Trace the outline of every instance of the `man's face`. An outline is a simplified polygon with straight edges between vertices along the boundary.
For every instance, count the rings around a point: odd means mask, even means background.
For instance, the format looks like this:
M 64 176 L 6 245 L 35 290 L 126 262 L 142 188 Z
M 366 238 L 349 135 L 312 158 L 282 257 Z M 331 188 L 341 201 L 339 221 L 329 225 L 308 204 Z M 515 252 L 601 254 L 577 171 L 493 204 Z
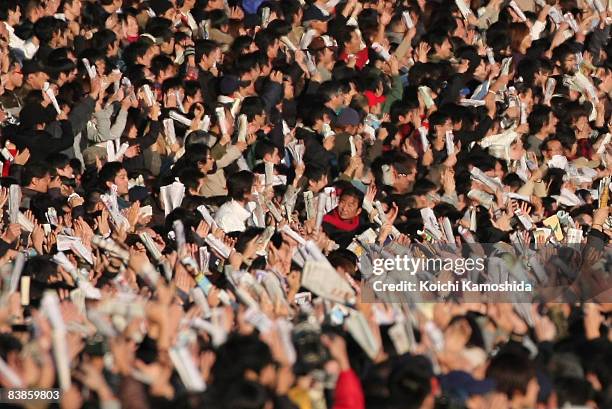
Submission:
M 72 4 L 71 5 L 67 5 L 65 6 L 65 10 L 72 14 L 79 16 L 82 5 L 80 0 L 73 0 Z
M 205 163 L 201 161 L 199 164 L 199 169 L 202 173 L 207 174 L 211 174 L 216 172 L 216 165 L 215 161 L 211 155 L 210 156 L 210 152 L 207 156 Z
M 74 171 L 71 165 L 68 163 L 65 167 L 62 168 L 58 168 L 57 171 L 58 175 L 68 178 L 74 178 Z
M 9 16 L 9 21 L 15 21 L 19 22 L 20 19 L 22 14 L 21 13 L 21 7 L 17 6 L 16 10 L 12 11 L 9 10 L 8 14 Z
M 574 74 L 577 70 L 577 60 L 575 54 L 569 54 L 563 59 L 562 64 L 562 68 L 565 73 Z
M 152 58 L 156 55 L 156 52 L 154 47 L 149 47 L 148 49 L 142 58 L 142 64 L 146 66 L 146 67 L 150 67 L 151 62 Z
M 31 188 L 36 191 L 41 193 L 45 193 L 48 191 L 50 180 L 51 182 L 51 177 L 49 173 L 47 173 L 44 177 L 40 178 L 33 178 L 31 184 Z
M 328 64 L 334 61 L 334 52 L 329 48 L 327 47 L 323 49 L 323 51 L 319 54 L 320 58 L 320 62 L 324 64 Z
M 114 179 L 113 182 L 117 187 L 117 191 L 118 195 L 124 195 L 128 194 L 128 177 L 127 172 L 125 169 L 121 169 L 117 174 Z
M 486 65 L 484 61 L 482 59 L 474 72 L 474 77 L 480 81 L 484 81 L 486 78 L 487 74 Z
M 349 43 L 347 45 L 348 50 L 353 53 L 358 51 L 360 50 L 361 40 L 357 32 L 353 31 L 352 33 L 351 31 L 351 39 Z
M 22 86 L 24 77 L 20 67 L 19 64 L 15 63 L 15 65 L 14 63 L 10 72 L 10 77 L 13 84 L 16 88 L 20 87 Z
M 338 214 L 342 220 L 348 220 L 353 218 L 357 216 L 361 213 L 361 209 L 359 205 L 359 201 L 356 197 L 345 195 L 340 198 L 338 205 Z
M 549 159 L 553 157 L 555 155 L 563 155 L 564 151 L 562 145 L 559 141 L 554 140 L 548 142 L 546 148 L 545 154 L 544 156 Z
M 31 74 L 29 77 L 31 86 L 36 89 L 42 89 L 44 85 L 44 83 L 48 81 L 49 78 L 47 74 L 43 72 L 36 72 L 38 73 Z
M 451 45 L 448 39 L 446 38 L 440 46 L 439 46 L 437 54 L 441 57 L 444 58 L 449 58 L 451 55 Z
M 554 133 L 556 129 L 556 127 L 558 123 L 558 118 L 551 112 L 550 111 L 548 121 L 546 125 L 546 130 L 548 134 Z

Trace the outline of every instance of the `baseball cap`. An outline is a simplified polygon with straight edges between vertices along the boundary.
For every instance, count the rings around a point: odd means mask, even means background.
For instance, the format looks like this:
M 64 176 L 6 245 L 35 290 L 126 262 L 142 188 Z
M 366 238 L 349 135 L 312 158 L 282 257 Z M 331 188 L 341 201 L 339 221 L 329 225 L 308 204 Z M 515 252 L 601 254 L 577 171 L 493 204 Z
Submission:
M 316 20 L 326 22 L 330 20 L 332 16 L 328 14 L 326 15 L 318 6 L 312 6 L 305 10 L 302 19 L 303 23 L 313 20 Z
M 341 126 L 356 126 L 360 123 L 360 118 L 359 113 L 354 109 L 349 107 L 345 107 L 340 113 L 335 121 L 336 125 Z
M 450 396 L 461 401 L 465 401 L 469 397 L 475 395 L 483 395 L 495 390 L 495 382 L 491 379 L 477 380 L 468 373 L 463 371 L 451 371 L 439 378 L 442 389 Z
M 325 48 L 329 48 L 334 51 L 337 49 L 337 43 L 330 36 L 325 35 L 314 38 L 311 42 L 308 47 L 309 51 L 314 52 L 319 51 Z
M 43 66 L 41 64 L 38 60 L 30 59 L 32 60 L 25 60 L 23 61 L 22 70 L 23 75 L 25 76 L 29 74 L 33 74 L 39 72 L 44 72 Z

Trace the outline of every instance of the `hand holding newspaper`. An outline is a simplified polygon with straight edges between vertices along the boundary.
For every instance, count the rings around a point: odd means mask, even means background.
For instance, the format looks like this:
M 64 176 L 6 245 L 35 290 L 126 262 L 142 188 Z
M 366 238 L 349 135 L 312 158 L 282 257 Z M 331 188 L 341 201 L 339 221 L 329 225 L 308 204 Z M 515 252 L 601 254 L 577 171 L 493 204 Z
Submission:
M 62 113 L 60 108 L 54 92 L 49 83 L 45 82 L 43 86 L 43 90 L 50 100 L 52 104 L 58 115 Z

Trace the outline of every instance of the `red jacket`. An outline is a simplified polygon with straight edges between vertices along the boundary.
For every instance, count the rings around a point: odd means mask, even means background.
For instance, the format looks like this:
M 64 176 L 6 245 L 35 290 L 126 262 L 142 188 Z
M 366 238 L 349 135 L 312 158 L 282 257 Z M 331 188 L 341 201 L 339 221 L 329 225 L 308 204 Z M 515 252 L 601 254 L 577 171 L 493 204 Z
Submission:
M 360 70 L 367 64 L 369 60 L 369 56 L 368 47 L 364 47 L 363 49 L 356 53 L 356 60 L 355 67 Z M 348 54 L 345 50 L 340 54 L 339 59 L 345 62 L 348 62 Z
M 341 372 L 336 385 L 333 409 L 365 409 L 365 400 L 360 381 L 355 372 L 351 369 Z

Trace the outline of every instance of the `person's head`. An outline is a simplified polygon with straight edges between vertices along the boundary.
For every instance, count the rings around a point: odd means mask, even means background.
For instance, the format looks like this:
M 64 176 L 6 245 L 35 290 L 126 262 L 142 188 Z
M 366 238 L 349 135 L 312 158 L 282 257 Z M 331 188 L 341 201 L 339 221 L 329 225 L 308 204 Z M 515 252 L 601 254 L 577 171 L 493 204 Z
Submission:
M 441 140 L 445 137 L 447 131 L 452 130 L 452 121 L 449 115 L 441 111 L 436 111 L 430 115 L 429 120 L 429 125 L 430 133 L 432 133 L 434 138 Z
M 509 28 L 510 42 L 510 46 L 512 51 L 518 53 L 524 54 L 526 50 L 530 47 L 532 40 L 528 26 L 524 23 L 512 23 Z
M 264 29 L 259 31 L 256 35 L 254 39 L 258 49 L 262 51 L 270 60 L 274 60 L 278 55 L 279 48 L 280 46 L 280 42 L 275 34 L 269 29 Z
M 354 54 L 361 50 L 361 39 L 358 33 L 355 28 L 351 26 L 348 26 L 339 33 L 338 38 L 338 44 L 346 53 L 350 54 Z
M 423 178 L 416 181 L 413 188 L 412 193 L 415 199 L 417 209 L 418 208 L 432 208 L 436 206 L 440 201 L 440 195 L 437 193 L 438 189 L 436 184 L 427 179 Z
M 180 182 L 184 185 L 188 194 L 192 196 L 199 196 L 201 189 L 205 182 L 205 175 L 197 169 L 191 168 L 186 168 L 180 173 L 179 178 Z
M 553 156 L 558 155 L 564 155 L 564 150 L 563 146 L 561 142 L 558 138 L 552 137 L 547 137 L 543 142 L 541 146 L 542 156 L 543 154 L 544 158 L 550 160 Z
M 313 39 L 308 47 L 308 48 L 315 60 L 316 64 L 320 64 L 327 67 L 333 64 L 335 60 L 335 56 L 336 46 L 328 45 L 324 37 L 318 37 Z M 331 39 L 328 40 L 331 42 Z
M 256 176 L 251 172 L 246 170 L 242 170 L 231 175 L 227 180 L 228 196 L 232 199 L 239 202 L 247 202 L 252 200 L 256 182 Z
M 527 119 L 529 127 L 529 134 L 536 134 L 540 133 L 546 136 L 554 133 L 558 121 L 556 117 L 548 106 L 540 104 L 532 106 L 533 108 Z
M 16 26 L 20 23 L 22 11 L 19 0 L 8 0 L 2 3 L 4 3 L 0 8 L 0 20 L 5 21 L 11 26 Z
M 510 401 L 512 407 L 520 407 L 531 408 L 536 406 L 539 389 L 534 364 L 529 358 L 526 351 L 510 349 L 500 351 L 497 355 L 493 357 L 486 371 L 487 378 L 493 379 L 496 383 L 496 390 L 506 395 Z
M 265 106 L 263 100 L 258 96 L 251 96 L 245 98 L 242 103 L 240 111 L 240 114 L 245 114 L 249 123 L 255 123 L 259 128 L 263 127 L 266 123 L 266 117 Z
M 46 15 L 45 12 L 46 7 L 42 0 L 28 0 L 25 6 L 24 13 L 25 17 L 33 23 L 35 23 L 37 20 Z
M 63 10 L 64 14 L 68 20 L 73 20 L 78 17 L 81 13 L 82 4 L 81 0 L 64 0 L 63 5 Z
M 219 62 L 221 62 L 221 58 L 222 54 L 220 49 L 219 44 L 212 40 L 197 40 L 195 43 L 195 60 L 198 65 L 207 70 L 215 66 Z
M 275 164 L 279 164 L 281 160 L 278 147 L 276 147 L 271 141 L 263 139 L 257 142 L 255 148 L 255 158 L 262 161 Z
M 22 179 L 22 186 L 23 186 L 40 193 L 47 193 L 51 179 L 51 178 L 48 166 L 43 163 L 32 162 L 27 164 L 23 170 Z
M 410 104 L 404 101 L 396 101 L 391 105 L 390 112 L 390 116 L 391 122 L 399 125 L 402 124 L 406 124 L 412 122 L 414 117 L 414 114 L 418 115 L 418 105 Z
M 417 409 L 432 409 L 434 406 L 434 396 L 436 392 L 432 387 L 433 369 L 430 360 L 424 356 L 419 355 L 413 356 L 407 354 L 397 358 L 392 368 L 388 383 L 391 404 L 391 408 Z
M 314 193 L 318 193 L 326 187 L 328 183 L 328 171 L 324 168 L 316 165 L 308 164 L 306 167 L 304 174 L 307 180 L 308 186 L 308 190 Z
M 22 71 L 22 67 L 16 59 L 12 58 L 11 54 L 9 54 L 9 68 L 6 76 L 3 76 L 3 84 L 6 89 L 12 89 L 19 88 L 23 85 L 24 79 L 24 75 Z
M 270 388 L 276 384 L 276 372 L 273 364 L 274 362 L 271 352 L 267 344 L 262 341 L 255 335 L 234 335 L 229 337 L 227 341 L 218 348 L 215 361 L 212 368 L 213 380 L 213 385 L 228 385 L 242 379 L 248 379 Z
M 30 88 L 38 90 L 42 90 L 44 83 L 48 81 L 49 77 L 39 62 L 34 60 L 25 60 L 21 70 L 24 77 L 24 81 Z
M 128 195 L 128 175 L 126 170 L 120 162 L 107 162 L 100 170 L 98 176 L 98 186 L 105 191 L 110 191 L 113 185 L 117 186 L 117 195 Z
M 340 82 L 331 80 L 333 81 L 327 81 L 321 84 L 318 90 L 318 93 L 322 98 L 326 106 L 333 110 L 337 112 L 342 106 L 344 101 L 343 94 L 343 88 Z
M 396 192 L 405 193 L 410 190 L 410 189 L 415 182 L 416 174 L 416 166 L 417 164 L 415 159 L 405 154 L 398 154 L 392 159 L 391 167 L 393 174 L 393 181 L 394 179 L 393 187 Z
M 50 168 L 54 169 L 59 176 L 71 179 L 75 177 L 73 169 L 70 162 L 70 158 L 66 155 L 61 153 L 57 153 L 51 155 L 46 158 L 46 162 L 47 162 Z
M 578 63 L 576 55 L 571 47 L 566 43 L 564 43 L 557 47 L 553 51 L 553 58 L 556 60 L 558 68 L 560 69 L 563 74 L 572 75 L 578 70 Z
M 562 376 L 555 380 L 555 384 L 554 384 L 557 400 L 558 407 L 563 407 L 567 405 L 585 407 L 596 407 L 594 400 L 595 394 L 592 386 L 588 380 L 582 378 L 576 377 Z
M 449 59 L 452 55 L 452 46 L 449 40 L 447 33 L 441 29 L 430 31 L 428 37 L 428 41 L 431 46 L 433 51 L 435 55 L 444 60 Z
M 349 220 L 359 216 L 361 214 L 362 210 L 361 206 L 363 202 L 363 196 L 356 188 L 352 187 L 346 187 L 340 195 L 337 209 L 340 219 L 345 220 Z
M 151 61 L 151 72 L 155 75 L 157 82 L 161 83 L 167 79 L 171 78 L 175 76 L 177 72 L 177 70 L 173 63 L 172 59 L 165 55 L 156 55 Z

